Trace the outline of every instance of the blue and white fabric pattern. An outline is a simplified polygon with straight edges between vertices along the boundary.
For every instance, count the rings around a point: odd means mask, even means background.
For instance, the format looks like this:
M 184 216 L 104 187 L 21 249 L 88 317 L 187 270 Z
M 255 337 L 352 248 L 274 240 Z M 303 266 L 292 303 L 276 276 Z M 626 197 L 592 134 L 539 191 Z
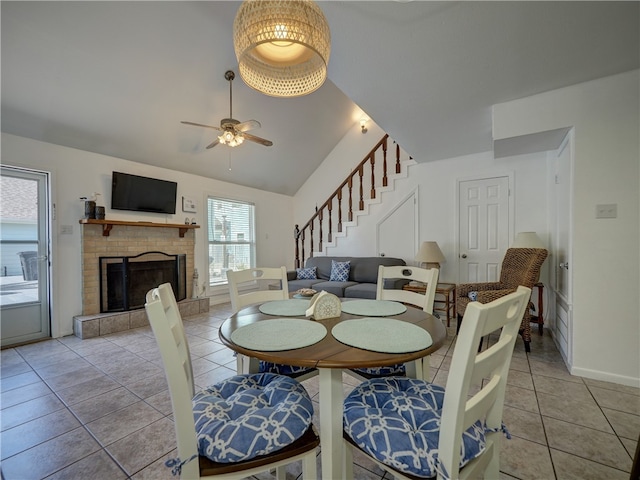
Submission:
M 311 424 L 313 409 L 311 400 L 305 389 L 295 380 L 287 377 L 271 374 L 250 374 L 233 376 L 196 394 L 193 400 L 193 407 L 199 454 L 219 463 L 232 463 L 246 460 L 282 449 L 302 436 Z
M 305 367 L 295 366 L 264 361 L 261 360 L 259 363 L 259 373 L 270 373 L 295 377 L 311 371 L 314 369 L 310 367 Z
M 395 364 L 397 365 L 377 367 L 360 368 L 352 369 L 356 372 L 364 374 L 373 377 L 396 376 L 402 376 L 406 375 L 406 368 L 404 364 Z
M 468 298 L 472 301 L 476 301 L 477 299 L 478 292 L 476 291 L 472 291 L 468 293 Z
M 445 390 L 441 387 L 421 380 L 397 377 L 391 377 L 365 381 L 353 390 L 344 403 L 343 423 L 345 433 L 361 448 L 382 463 L 388 465 L 401 472 L 425 478 L 435 477 L 439 471 L 438 448 L 440 423 Z M 471 460 L 479 455 L 486 448 L 485 430 L 481 422 L 477 421 L 463 433 L 460 466 L 464 466 Z
M 350 261 L 340 262 L 332 260 L 332 265 L 330 275 L 330 281 L 335 281 L 344 282 L 348 281 L 349 277 L 350 267 Z
M 317 279 L 317 267 L 311 267 L 307 268 L 298 268 L 296 269 L 297 277 L 298 280 L 313 279 Z

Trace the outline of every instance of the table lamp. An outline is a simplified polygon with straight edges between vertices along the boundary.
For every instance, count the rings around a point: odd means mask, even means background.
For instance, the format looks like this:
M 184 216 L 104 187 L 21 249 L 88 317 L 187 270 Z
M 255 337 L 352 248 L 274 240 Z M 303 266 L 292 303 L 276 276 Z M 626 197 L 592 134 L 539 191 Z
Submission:
M 416 255 L 415 260 L 419 261 L 421 266 L 424 263 L 426 263 L 426 268 L 440 268 L 440 263 L 444 263 L 446 261 L 444 256 L 438 245 L 436 241 L 424 241 L 421 245 L 420 249 Z
M 535 248 L 546 249 L 542 241 L 535 232 L 519 232 L 510 248 Z

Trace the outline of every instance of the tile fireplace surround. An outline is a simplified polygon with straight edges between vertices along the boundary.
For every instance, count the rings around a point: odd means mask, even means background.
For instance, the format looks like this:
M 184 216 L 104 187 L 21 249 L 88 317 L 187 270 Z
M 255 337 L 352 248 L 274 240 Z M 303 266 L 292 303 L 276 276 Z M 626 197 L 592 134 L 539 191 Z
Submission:
M 89 338 L 148 325 L 145 309 L 141 309 L 122 312 L 100 313 L 100 296 L 99 257 L 110 256 L 131 256 L 150 251 L 159 251 L 173 255 L 186 254 L 187 299 L 179 303 L 181 314 L 187 316 L 209 311 L 209 298 L 191 299 L 194 266 L 195 231 L 191 229 L 181 233 L 175 226 L 162 227 L 155 223 L 152 227 L 148 225 L 116 225 L 105 234 L 104 225 L 83 223 L 82 227 L 82 296 L 83 302 L 82 315 L 74 316 L 74 334 L 81 338 Z

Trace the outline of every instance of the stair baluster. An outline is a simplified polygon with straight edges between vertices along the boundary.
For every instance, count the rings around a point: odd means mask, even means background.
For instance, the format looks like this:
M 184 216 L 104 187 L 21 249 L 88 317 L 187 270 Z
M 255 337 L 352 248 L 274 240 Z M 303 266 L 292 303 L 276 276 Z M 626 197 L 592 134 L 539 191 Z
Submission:
M 303 266 L 306 259 L 307 247 L 309 256 L 313 256 L 313 252 L 320 252 L 323 248 L 323 225 L 324 221 L 328 230 L 326 240 L 330 243 L 334 241 L 333 226 L 335 221 L 337 232 L 343 232 L 343 208 L 342 201 L 346 191 L 347 196 L 346 215 L 348 222 L 354 222 L 353 202 L 354 177 L 359 179 L 358 206 L 359 211 L 365 210 L 365 202 L 376 198 L 378 187 L 388 187 L 387 149 L 388 143 L 388 135 L 385 135 L 352 171 L 348 176 L 320 207 L 316 207 L 316 211 L 301 229 L 296 224 L 294 233 L 295 243 L 295 264 L 296 268 Z M 364 167 L 369 162 L 371 170 L 370 183 L 367 187 L 369 198 L 364 197 Z M 401 173 L 401 154 L 400 147 L 396 143 L 395 174 Z M 383 158 L 382 166 L 376 167 L 376 152 L 381 149 Z M 317 220 L 319 232 L 317 246 L 314 240 L 314 229 Z M 380 185 L 376 185 L 376 177 L 381 178 Z M 336 198 L 338 208 L 334 209 L 333 202 Z M 309 242 L 306 241 L 306 231 L 309 231 Z M 383 171 L 375 172 L 376 168 Z

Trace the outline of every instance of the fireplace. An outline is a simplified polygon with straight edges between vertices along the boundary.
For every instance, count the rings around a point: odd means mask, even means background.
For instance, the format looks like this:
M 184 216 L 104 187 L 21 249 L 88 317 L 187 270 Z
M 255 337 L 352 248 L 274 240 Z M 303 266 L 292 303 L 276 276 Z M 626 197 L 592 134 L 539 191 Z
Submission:
M 185 299 L 187 295 L 186 268 L 186 254 L 170 254 L 152 251 L 133 256 L 111 256 L 99 258 L 100 298 L 100 313 L 128 311 L 143 308 L 146 300 L 146 293 L 151 289 L 163 283 L 170 283 L 178 301 Z

